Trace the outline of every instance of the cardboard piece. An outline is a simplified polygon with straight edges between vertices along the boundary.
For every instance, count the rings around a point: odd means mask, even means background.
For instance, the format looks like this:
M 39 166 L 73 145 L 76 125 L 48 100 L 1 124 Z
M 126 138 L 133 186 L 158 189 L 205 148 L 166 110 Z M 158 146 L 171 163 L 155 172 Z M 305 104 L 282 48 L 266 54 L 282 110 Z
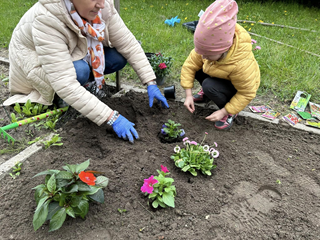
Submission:
M 249 107 L 252 112 L 259 113 L 263 113 L 269 110 L 272 110 L 270 109 L 272 108 L 267 105 L 262 105 L 260 106 L 249 106 Z
M 293 126 L 300 122 L 301 121 L 301 117 L 300 119 L 296 114 L 292 113 L 290 113 L 286 115 L 283 117 L 283 121 L 284 120 L 289 123 L 289 124 Z
M 320 122 L 313 121 L 307 120 L 306 119 L 306 124 L 305 125 L 314 127 L 319 128 L 320 128 Z
M 272 110 L 268 110 L 262 115 L 261 116 L 271 120 L 273 120 L 279 116 L 280 114 L 281 113 Z
M 320 105 L 318 104 L 314 104 L 316 103 L 309 102 L 310 109 L 312 117 L 315 117 L 320 120 Z

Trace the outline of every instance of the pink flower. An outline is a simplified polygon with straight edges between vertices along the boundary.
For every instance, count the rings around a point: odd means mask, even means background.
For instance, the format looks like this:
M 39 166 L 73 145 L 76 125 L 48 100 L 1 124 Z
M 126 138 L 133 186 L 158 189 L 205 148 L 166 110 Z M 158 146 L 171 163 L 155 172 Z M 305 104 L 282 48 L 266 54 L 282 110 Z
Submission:
M 215 147 L 217 147 L 218 146 L 216 142 L 214 142 Z
M 209 133 L 205 132 L 206 135 L 209 135 L 207 134 Z
M 211 154 L 213 158 L 217 158 L 219 155 L 219 151 L 215 150 L 211 152 Z
M 251 42 L 252 44 L 256 43 L 256 40 L 252 39 L 251 38 Z
M 190 138 L 186 137 L 184 139 L 183 137 L 183 142 L 189 139 Z
M 141 190 L 142 192 L 146 192 L 150 194 L 151 194 L 153 190 L 153 185 L 159 182 L 157 181 L 159 180 L 154 179 L 154 177 L 152 174 L 151 177 L 147 179 L 144 179 L 144 183 L 142 187 L 141 186 Z
M 158 65 L 161 70 L 167 68 L 166 64 L 165 63 L 161 63 Z
M 165 174 L 166 173 L 170 171 L 167 169 L 168 168 L 162 165 L 161 166 L 161 172 L 162 170 Z
M 260 50 L 262 48 L 260 46 L 256 46 L 254 50 Z
M 191 141 L 190 144 L 193 145 L 191 144 L 196 145 L 198 144 L 198 143 L 194 141 Z

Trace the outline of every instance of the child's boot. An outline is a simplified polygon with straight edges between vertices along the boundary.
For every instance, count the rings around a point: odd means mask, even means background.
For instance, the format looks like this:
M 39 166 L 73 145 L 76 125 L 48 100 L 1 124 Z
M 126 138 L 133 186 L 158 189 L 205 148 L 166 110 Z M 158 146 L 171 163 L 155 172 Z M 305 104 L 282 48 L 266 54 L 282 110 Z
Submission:
M 224 130 L 231 128 L 232 125 L 234 120 L 237 116 L 239 114 L 231 115 L 233 114 L 228 114 L 219 121 L 215 122 L 215 126 L 217 129 Z
M 204 98 L 206 98 L 204 93 L 202 89 L 202 87 L 199 92 L 197 94 L 193 95 L 193 98 L 194 102 L 200 103 L 205 102 L 206 99 Z

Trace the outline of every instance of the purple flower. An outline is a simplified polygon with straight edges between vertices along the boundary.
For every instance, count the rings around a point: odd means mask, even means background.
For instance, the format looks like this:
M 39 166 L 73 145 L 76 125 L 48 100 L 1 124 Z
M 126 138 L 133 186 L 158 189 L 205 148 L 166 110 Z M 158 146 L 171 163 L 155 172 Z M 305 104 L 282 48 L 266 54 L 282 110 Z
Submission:
M 180 137 L 184 136 L 185 134 L 185 133 L 184 129 L 181 129 Z
M 162 128 L 166 128 L 168 127 L 164 124 L 163 123 Z
M 164 135 L 168 135 L 167 134 L 164 130 L 165 129 L 161 129 L 161 133 Z

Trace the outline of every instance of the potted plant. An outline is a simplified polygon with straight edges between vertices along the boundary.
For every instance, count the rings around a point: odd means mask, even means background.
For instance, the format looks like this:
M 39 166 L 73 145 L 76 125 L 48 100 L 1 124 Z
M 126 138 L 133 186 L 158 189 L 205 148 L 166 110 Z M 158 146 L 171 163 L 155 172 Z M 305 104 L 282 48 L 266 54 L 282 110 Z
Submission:
M 184 129 L 180 129 L 181 124 L 179 123 L 177 123 L 169 119 L 167 123 L 163 124 L 161 130 L 158 135 L 160 139 L 160 141 L 164 143 L 168 143 L 181 142 L 185 134 L 185 133 Z
M 172 59 L 171 57 L 167 57 L 163 54 L 165 53 L 158 52 L 160 53 L 151 54 L 147 55 L 149 61 L 151 65 L 156 76 L 156 80 L 158 85 L 163 85 L 165 81 L 166 77 L 170 72 L 170 68 L 172 67 Z

